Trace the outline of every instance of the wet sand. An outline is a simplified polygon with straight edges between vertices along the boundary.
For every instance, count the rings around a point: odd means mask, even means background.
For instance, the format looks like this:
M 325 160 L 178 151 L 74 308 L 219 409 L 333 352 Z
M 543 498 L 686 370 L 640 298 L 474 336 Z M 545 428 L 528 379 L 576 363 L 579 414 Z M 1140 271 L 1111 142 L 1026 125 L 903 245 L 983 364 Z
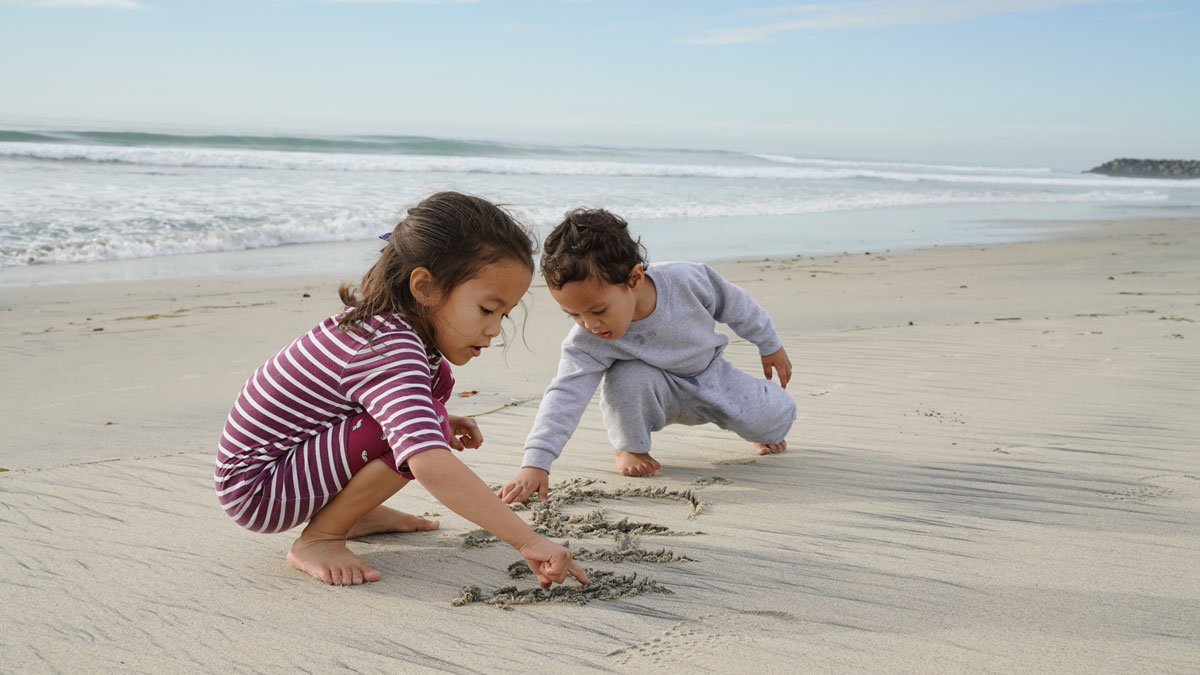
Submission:
M 520 512 L 570 545 L 603 580 L 590 596 L 571 590 L 539 594 L 532 579 L 508 576 L 517 553 L 503 544 L 463 545 L 474 528 L 412 484 L 388 503 L 401 510 L 441 514 L 438 532 L 365 537 L 350 546 L 384 574 L 381 582 L 353 588 L 326 587 L 287 566 L 283 556 L 294 534 L 260 535 L 239 529 L 217 506 L 210 480 L 216 437 L 241 383 L 263 360 L 336 308 L 337 277 L 221 277 L 59 286 L 0 286 L 0 409 L 5 430 L 0 451 L 0 652 L 12 672 L 94 671 L 431 670 L 462 672 L 554 667 L 618 671 L 1190 672 L 1200 664 L 1200 414 L 1200 218 L 1084 222 L 1039 242 L 718 263 L 719 271 L 749 290 L 774 316 L 796 372 L 789 388 L 801 411 L 784 454 L 760 457 L 736 437 L 713 427 L 670 428 L 654 438 L 664 476 L 645 480 L 616 476 L 597 406 L 590 408 L 551 477 L 579 496 Z M 533 288 L 509 345 L 457 370 L 454 412 L 479 415 L 485 445 L 462 456 L 491 485 L 509 480 L 568 324 L 542 286 Z M 726 357 L 749 372 L 759 371 L 753 346 L 734 340 Z

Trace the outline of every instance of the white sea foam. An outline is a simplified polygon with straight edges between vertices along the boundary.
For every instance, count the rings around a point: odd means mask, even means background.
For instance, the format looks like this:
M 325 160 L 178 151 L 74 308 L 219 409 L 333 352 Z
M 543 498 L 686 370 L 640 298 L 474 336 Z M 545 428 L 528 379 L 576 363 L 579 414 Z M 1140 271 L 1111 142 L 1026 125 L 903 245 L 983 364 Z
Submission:
M 370 238 L 387 229 L 379 221 L 354 217 L 343 217 L 320 221 L 290 218 L 272 223 L 263 223 L 245 227 L 225 228 L 215 225 L 184 230 L 151 232 L 106 232 L 87 237 L 64 237 L 17 244 L 0 245 L 0 267 L 36 264 L 52 264 L 117 260 L 191 253 L 245 250 L 292 244 L 361 240 Z
M 241 218 L 195 212 L 170 213 L 170 219 L 151 223 L 144 217 L 104 222 L 65 219 L 53 231 L 53 237 L 39 236 L 18 241 L 9 236 L 0 239 L 0 266 L 102 261 L 189 253 L 243 250 L 291 244 L 362 240 L 392 229 L 391 213 L 377 210 L 371 213 L 339 213 L 318 218 L 301 212 L 246 214 Z M 780 196 L 772 199 L 733 201 L 628 202 L 609 206 L 632 222 L 793 215 L 901 207 L 970 204 L 1133 202 L 1159 202 L 1167 197 L 1155 191 L 1127 192 L 1034 193 L 1018 194 L 1001 191 L 958 193 L 948 191 L 919 193 L 896 190 L 797 199 Z M 523 214 L 530 223 L 546 230 L 560 219 L 565 209 L 559 205 L 542 205 L 524 209 Z M 89 234 L 87 230 L 98 226 L 101 231 Z
M 807 158 L 785 155 L 762 153 L 752 153 L 751 156 L 768 161 L 780 163 L 816 166 L 851 167 L 871 167 L 901 170 L 911 169 L 956 172 L 1014 174 L 1051 174 L 1051 168 L 1037 168 L 974 166 L 943 164 L 857 160 L 840 160 L 820 158 Z
M 1100 185 L 1123 187 L 1178 187 L 1179 181 L 1115 178 L 1100 176 L 1050 176 L 1039 170 L 1029 175 L 1021 175 L 1027 170 L 994 170 L 988 173 L 980 166 L 965 174 L 962 167 L 897 163 L 836 162 L 831 160 L 802 160 L 811 166 L 746 166 L 707 164 L 670 164 L 645 162 L 581 161 L 535 158 L 510 158 L 432 155 L 383 155 L 196 148 L 128 147 L 13 142 L 0 144 L 0 157 L 124 164 L 158 167 L 213 168 L 316 171 L 507 174 L 512 175 L 806 180 L 811 181 L 837 181 L 865 179 L 882 181 L 964 183 L 986 185 L 1026 185 L 1032 187 L 1096 187 Z M 873 167 L 944 169 L 937 172 L 878 169 Z
M 786 155 L 672 150 L 626 150 L 476 144 L 415 138 L 385 138 L 380 143 L 403 147 L 403 152 L 353 152 L 360 142 L 332 140 L 329 151 L 311 150 L 329 139 L 214 138 L 155 138 L 153 144 L 134 133 L 88 141 L 83 133 L 63 138 L 70 142 L 26 142 L 26 137 L 11 131 L 12 141 L 0 140 L 0 267 L 97 261 L 266 248 L 290 244 L 366 240 L 391 229 L 406 205 L 436 190 L 457 189 L 511 205 L 519 217 L 544 233 L 572 207 L 605 207 L 661 236 L 703 237 L 697 256 L 717 257 L 732 247 L 763 246 L 747 239 L 783 240 L 818 221 L 829 227 L 830 219 L 801 215 L 918 207 L 1042 204 L 1074 205 L 1193 204 L 1200 202 L 1200 182 L 1130 179 L 1058 173 L 1042 168 L 1003 168 L 929 163 L 821 159 Z M 726 219 L 746 231 L 745 240 L 731 241 L 722 224 L 699 233 L 688 228 L 707 219 Z M 743 229 L 737 218 L 799 216 Z M 298 150 L 249 147 L 266 141 Z M 927 229 L 933 243 L 947 230 Z M 853 214 L 836 224 L 853 230 Z M 981 219 L 998 209 L 980 206 Z

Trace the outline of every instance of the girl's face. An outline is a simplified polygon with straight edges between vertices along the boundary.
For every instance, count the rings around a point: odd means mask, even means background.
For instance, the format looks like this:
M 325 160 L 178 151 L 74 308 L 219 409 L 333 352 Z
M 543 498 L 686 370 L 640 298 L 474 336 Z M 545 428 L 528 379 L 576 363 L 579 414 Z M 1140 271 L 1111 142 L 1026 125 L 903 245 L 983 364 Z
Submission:
M 454 365 L 462 365 L 480 354 L 501 331 L 501 322 L 516 305 L 530 286 L 533 271 L 521 263 L 513 260 L 503 260 L 484 266 L 475 276 L 453 288 L 446 298 L 433 297 L 435 309 L 432 319 L 436 333 L 435 341 L 438 351 Z

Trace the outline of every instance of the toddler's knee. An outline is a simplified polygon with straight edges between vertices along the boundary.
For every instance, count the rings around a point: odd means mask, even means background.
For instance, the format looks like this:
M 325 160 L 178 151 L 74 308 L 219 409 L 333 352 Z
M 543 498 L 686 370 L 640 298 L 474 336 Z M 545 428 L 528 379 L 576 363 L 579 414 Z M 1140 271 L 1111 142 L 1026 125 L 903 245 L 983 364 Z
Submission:
M 766 437 L 768 440 L 758 442 L 775 443 L 780 442 L 786 438 L 796 419 L 794 405 L 791 414 L 781 418 L 775 426 L 767 431 Z
M 783 440 L 794 424 L 798 414 L 798 408 L 796 403 L 790 396 L 786 396 L 779 419 L 778 440 Z
M 605 371 L 603 386 L 604 391 L 616 394 L 627 394 L 632 391 L 640 391 L 649 388 L 656 377 L 661 379 L 663 375 L 661 371 L 641 361 L 617 361 Z
M 797 406 L 794 400 L 786 393 L 782 396 L 773 397 L 772 403 L 758 419 L 749 441 L 761 443 L 776 443 L 785 439 L 797 417 Z

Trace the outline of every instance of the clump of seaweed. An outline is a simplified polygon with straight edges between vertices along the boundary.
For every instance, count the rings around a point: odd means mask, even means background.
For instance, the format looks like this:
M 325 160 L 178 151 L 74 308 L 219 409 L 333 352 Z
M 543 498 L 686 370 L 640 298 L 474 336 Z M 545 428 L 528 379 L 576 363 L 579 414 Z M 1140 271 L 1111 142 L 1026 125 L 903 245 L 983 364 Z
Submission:
M 637 537 L 623 533 L 615 536 L 616 547 L 609 549 L 595 549 L 581 548 L 573 552 L 574 559 L 578 561 L 592 561 L 616 563 L 657 563 L 696 562 L 692 558 L 678 554 L 671 550 L 663 548 L 653 551 L 640 548 Z M 525 560 L 518 560 L 508 566 L 507 571 L 510 578 L 517 579 L 533 576 Z M 569 542 L 563 545 L 569 546 Z
M 532 571 L 524 560 L 519 560 L 509 565 L 506 569 L 509 577 L 514 579 L 518 579 L 531 576 L 533 575 Z
M 663 499 L 668 499 L 687 503 L 690 507 L 689 519 L 695 518 L 704 508 L 704 503 L 694 493 L 691 489 L 683 490 L 669 490 L 664 487 L 651 488 L 647 487 L 639 487 L 637 488 L 622 488 L 612 492 L 613 498 L 619 498 L 623 496 Z
M 549 505 L 553 507 L 559 507 L 582 502 L 598 502 L 604 499 L 620 499 L 624 497 L 639 497 L 655 499 L 666 499 L 687 503 L 690 507 L 689 519 L 693 518 L 703 510 L 705 504 L 691 489 L 683 490 L 671 490 L 664 486 L 654 487 L 628 487 L 609 490 L 590 487 L 599 481 L 592 479 L 576 478 L 560 482 L 551 488 L 546 502 L 538 502 L 534 496 L 524 503 L 515 503 L 510 506 L 515 510 L 525 510 L 535 508 L 539 505 Z
M 481 601 L 485 599 L 481 589 L 477 586 L 468 586 L 463 588 L 459 597 L 451 601 L 452 606 L 460 606 Z
M 515 511 L 531 511 L 530 523 L 534 530 L 543 536 L 560 538 L 613 535 L 658 535 L 671 536 L 697 534 L 701 532 L 676 532 L 666 526 L 647 522 L 630 522 L 627 517 L 616 523 L 608 521 L 604 509 L 595 509 L 584 515 L 569 516 L 562 512 L 563 506 L 583 502 L 598 502 L 604 499 L 620 499 L 624 497 L 635 497 L 667 499 L 688 503 L 691 508 L 689 520 L 702 511 L 704 504 L 691 490 L 669 490 L 664 487 L 637 487 L 608 490 L 592 487 L 598 480 L 577 478 L 560 482 L 554 486 L 545 502 L 538 501 L 533 497 L 523 503 L 514 503 L 509 506 Z M 482 529 L 467 534 L 463 546 L 468 549 L 485 546 L 500 541 Z
M 588 586 L 561 585 L 548 589 L 536 588 L 518 589 L 515 585 L 501 588 L 486 596 L 478 586 L 464 587 L 460 596 L 450 602 L 454 606 L 461 606 L 477 602 L 482 602 L 504 608 L 519 605 L 549 602 L 568 602 L 582 605 L 594 600 L 609 600 L 649 593 L 674 594 L 671 590 L 650 579 L 638 579 L 638 574 L 621 575 L 611 571 L 601 571 L 588 568 L 584 570 L 592 581 Z
M 463 548 L 482 548 L 499 542 L 501 540 L 484 529 L 476 529 L 464 535 Z
M 607 520 L 607 512 L 603 509 L 594 509 L 585 514 L 573 516 L 568 516 L 560 512 L 551 504 L 535 504 L 530 520 L 530 524 L 536 532 L 548 537 L 572 537 L 576 538 L 624 534 L 673 536 L 699 534 L 699 532 L 677 532 L 664 525 L 645 522 L 630 522 L 627 517 L 615 523 Z
M 616 547 L 612 549 L 599 549 L 593 550 L 585 548 L 578 549 L 573 555 L 576 560 L 611 562 L 658 563 L 683 562 L 696 562 L 691 558 L 678 554 L 671 550 L 664 548 L 653 551 L 640 548 L 636 536 L 624 533 L 615 536 Z

